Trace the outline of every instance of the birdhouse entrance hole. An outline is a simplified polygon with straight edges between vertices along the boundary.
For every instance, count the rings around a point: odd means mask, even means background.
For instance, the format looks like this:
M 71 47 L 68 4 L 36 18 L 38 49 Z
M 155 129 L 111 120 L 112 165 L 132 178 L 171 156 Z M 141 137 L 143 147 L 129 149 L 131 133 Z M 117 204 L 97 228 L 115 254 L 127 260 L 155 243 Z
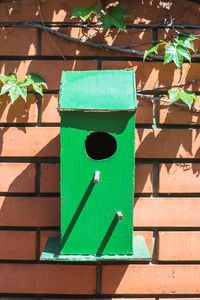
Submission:
M 89 157 L 95 160 L 102 160 L 110 157 L 115 153 L 117 148 L 117 144 L 115 138 L 111 135 L 107 133 L 103 132 L 94 132 L 89 135 L 88 136 L 85 142 L 86 152 Z

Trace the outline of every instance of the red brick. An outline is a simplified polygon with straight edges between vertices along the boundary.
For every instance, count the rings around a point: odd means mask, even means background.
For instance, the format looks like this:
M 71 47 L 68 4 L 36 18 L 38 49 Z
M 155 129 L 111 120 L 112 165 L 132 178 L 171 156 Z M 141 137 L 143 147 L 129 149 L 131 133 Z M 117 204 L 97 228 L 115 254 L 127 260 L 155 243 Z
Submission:
M 41 10 L 43 14 L 44 21 L 49 22 L 81 22 L 80 18 L 72 19 L 71 18 L 72 12 L 75 6 L 83 5 L 89 7 L 94 4 L 94 0 L 86 0 L 88 1 L 82 0 L 67 1 L 63 0 L 56 0 L 56 2 L 53 0 L 48 0 L 48 4 L 46 1 L 42 2 L 41 3 Z
M 148 100 L 141 97 L 137 97 L 137 102 L 136 119 L 136 123 L 139 124 L 153 124 L 153 104 L 151 100 Z
M 152 43 L 152 32 L 148 30 L 140 29 L 128 29 L 126 33 L 117 29 L 115 29 L 104 31 L 103 29 L 95 28 L 87 29 L 89 28 L 82 28 L 74 27 L 76 28 L 60 29 L 55 29 L 61 32 L 71 36 L 71 37 L 81 39 L 85 41 L 91 41 L 97 44 L 103 44 L 111 46 L 116 46 L 127 45 L 128 49 L 133 49 L 141 51 L 145 51 Z M 63 55 L 69 56 L 73 56 L 77 55 L 82 56 L 114 56 L 130 56 L 130 53 L 126 53 L 115 51 L 97 48 L 81 44 L 64 39 L 52 34 L 51 36 L 59 49 L 60 49 Z M 47 55 L 60 56 L 60 54 L 54 45 L 45 31 L 43 31 L 42 38 L 42 55 Z M 137 46 L 128 46 L 134 44 Z
M 199 179 L 200 168 L 200 164 L 182 163 L 178 163 L 174 164 L 164 164 L 160 165 L 159 184 L 159 192 L 162 193 L 196 193 L 200 192 Z
M 144 3 L 140 1 L 132 1 L 122 0 L 120 2 L 120 6 L 128 10 L 133 17 L 131 18 L 126 18 L 126 21 L 131 22 L 136 24 L 141 23 L 154 23 L 152 24 L 160 23 L 161 15 L 163 22 L 169 20 L 169 14 L 173 12 L 173 17 L 177 17 L 176 22 L 178 24 L 198 24 L 199 17 L 198 4 L 190 3 L 186 0 L 179 1 L 179 5 L 175 2 L 170 2 L 168 3 L 164 1 L 162 2 L 158 1 L 148 2 Z M 62 22 L 66 22 L 70 21 L 76 22 L 80 22 L 80 18 L 70 19 L 72 12 L 73 8 L 79 5 L 85 5 L 87 8 L 95 2 L 91 0 L 84 1 L 82 0 L 76 0 L 72 2 L 63 2 L 63 0 L 57 0 L 56 3 L 52 0 L 48 0 L 48 6 L 45 1 L 41 3 L 41 7 L 43 15 L 45 21 Z M 108 2 L 107 0 L 101 7 L 105 7 Z M 190 11 L 190 15 L 188 17 L 188 11 Z
M 44 230 L 46 231 L 40 231 L 40 255 L 44 249 L 46 243 L 48 239 L 48 238 L 53 237 L 58 237 L 60 236 L 60 232 L 58 231 L 48 230 Z
M 147 23 L 160 24 L 162 18 L 163 23 L 169 20 L 169 16 L 171 13 L 172 18 L 175 18 L 177 24 L 198 24 L 199 17 L 200 15 L 198 3 L 189 2 L 186 0 L 181 0 L 177 2 L 175 1 L 158 1 L 160 0 L 144 2 L 138 1 L 132 1 L 122 0 L 120 2 L 120 6 L 127 9 L 134 18 L 128 18 L 128 21 L 136 24 L 139 23 Z
M 12 28 L 6 27 L 1 27 L 0 30 L 0 45 L 1 43 L 0 51 L 0 55 L 13 55 L 17 56 L 17 55 L 21 56 L 30 55 L 36 55 L 37 53 L 37 30 L 32 28 L 18 28 L 10 27 Z M 25 36 L 29 36 L 26 39 Z
M 150 90 L 153 88 L 164 85 L 174 85 L 172 86 L 178 85 L 187 81 L 193 80 L 199 78 L 198 69 L 198 63 L 184 63 L 181 69 L 177 68 L 174 63 L 170 63 L 169 65 L 165 65 L 161 62 L 152 62 L 118 61 L 102 61 L 102 69 L 134 69 L 136 73 L 136 88 L 140 90 Z M 191 83 L 181 88 L 194 91 L 199 91 L 200 87 L 199 82 Z M 170 87 L 167 87 L 160 90 L 168 90 Z
M 60 222 L 59 212 L 60 208 L 60 202 L 59 198 L 47 197 L 0 197 L 0 226 L 7 226 L 16 227 L 14 226 L 21 227 L 19 226 L 28 227 L 48 227 L 59 226 Z
M 141 198 L 143 197 L 134 199 L 135 204 L 134 207 L 134 226 L 143 227 L 199 227 L 200 198 L 154 198 Z
M 44 95 L 43 97 L 41 111 L 41 122 L 44 123 L 60 123 L 60 118 L 59 114 L 57 110 L 58 105 L 58 101 L 59 95 L 53 94 L 54 95 L 48 94 Z
M 173 16 L 171 17 L 175 17 L 176 15 L 176 20 L 177 24 L 197 24 L 200 15 L 198 3 L 190 2 L 186 1 L 188 0 L 183 0 L 178 3 L 177 2 L 173 4 L 172 8 Z M 188 17 L 187 11 L 188 12 L 190 12 L 190 16 L 192 17 Z
M 60 145 L 59 147 L 60 142 L 59 133 L 59 128 L 53 127 L 42 128 L 36 127 L 4 127 L 0 129 L 2 133 L 2 138 L 3 142 L 1 152 L 1 156 L 21 156 L 25 157 L 29 156 L 46 157 L 59 157 L 59 151 Z
M 199 298 L 191 297 L 193 298 L 186 297 L 188 298 L 184 298 L 178 297 L 180 298 L 167 298 L 170 300 L 174 299 L 172 300 L 179 300 L 177 299 L 182 300 L 184 299 L 185 300 L 199 300 Z M 165 298 L 159 298 L 157 299 L 162 300 L 167 299 Z
M 53 299 L 66 299 L 71 300 L 75 299 L 79 300 L 77 299 L 82 300 L 97 300 L 100 298 L 92 298 L 94 297 L 90 298 L 67 298 L 69 297 L 63 298 L 64 297 L 60 298 L 57 297 Z M 128 300 L 146 300 L 147 298 L 125 298 Z M 115 300 L 116 298 L 101 298 L 101 300 Z M 47 297 L 43 298 L 43 300 L 49 300 L 53 298 L 45 298 Z M 147 299 L 150 300 L 155 300 L 155 298 L 149 298 Z M 120 300 L 124 300 L 124 298 L 118 298 Z M 195 298 L 194 300 L 196 300 Z
M 9 1 L 9 2 L 6 1 L 0 4 L 0 16 L 1 22 L 32 22 L 34 21 L 39 20 L 37 4 L 34 0 L 22 0 L 20 1 L 13 2 Z
M 47 94 L 43 96 L 43 98 L 41 112 L 41 122 L 44 123 L 60 123 L 60 118 L 59 114 L 57 110 L 58 105 L 58 101 L 59 95 L 53 94 L 54 95 L 48 94 Z M 137 104 L 136 119 L 136 123 L 139 124 L 152 124 L 153 122 L 153 106 L 152 101 L 139 97 L 137 97 Z
M 171 105 L 165 104 L 161 102 L 159 106 L 159 123 L 162 124 L 188 124 L 200 124 L 200 111 L 189 110 L 189 108 L 175 105 Z M 193 106 L 196 108 L 200 109 L 200 104 L 195 101 L 194 100 Z M 161 98 L 166 99 L 166 96 Z
M 18 76 L 19 81 L 24 80 L 24 75 L 32 72 L 37 74 L 41 76 L 45 80 L 47 84 L 49 89 L 59 89 L 61 76 L 62 71 L 72 70 L 93 70 L 97 69 L 97 62 L 92 60 L 77 61 L 75 60 L 48 60 L 34 61 L 30 60 L 22 61 L 8 61 L 4 60 L 0 62 L 0 73 L 7 75 L 11 72 L 16 72 Z
M 35 192 L 36 172 L 36 168 L 35 164 L 23 163 L 0 163 L 0 192 L 26 192 L 28 193 Z
M 28 94 L 27 98 L 27 102 L 25 102 L 20 96 L 20 98 L 16 100 L 14 104 L 11 104 L 10 96 L 6 95 L 2 95 L 0 98 L 0 122 L 3 123 L 33 123 L 37 122 L 37 108 L 36 99 L 35 95 L 31 94 Z
M 1 259 L 20 260 L 32 260 L 36 259 L 36 232 L 28 231 L 22 231 L 0 230 L 0 241 L 1 239 L 0 248 L 0 257 Z
M 41 170 L 40 191 L 44 193 L 50 193 L 50 192 L 54 193 L 58 193 L 60 190 L 60 165 L 58 164 L 41 164 Z
M 0 293 L 18 293 L 49 294 L 94 294 L 96 286 L 96 266 L 71 265 L 51 264 L 1 264 L 0 273 Z
M 186 129 L 162 129 L 164 130 L 156 129 L 137 129 L 136 134 L 136 157 L 139 158 L 200 158 L 200 152 L 199 148 L 200 140 L 200 131 L 195 129 L 191 130 Z
M 199 294 L 200 290 L 199 280 L 200 272 L 200 265 L 128 265 L 121 265 L 105 266 L 104 264 L 102 274 L 102 294 L 114 294 L 118 295 L 123 294 L 133 294 L 135 295 L 140 294 L 144 295 L 153 294 L 175 294 L 179 295 L 184 294 Z
M 23 298 L 19 297 L 13 298 L 14 297 L 9 298 L 11 297 L 4 297 L 6 298 L 2 297 L 1 296 L 1 300 L 31 300 L 29 299 L 34 300 L 38 300 L 38 298 L 31 298 L 33 297 L 29 298 L 31 297 L 28 298 L 24 297 L 26 298 L 22 297 Z
M 153 232 L 149 231 L 134 231 L 133 234 L 133 236 L 143 236 L 143 237 L 145 240 L 147 246 L 149 250 L 150 254 L 152 254 L 153 246 Z
M 200 256 L 200 232 L 188 231 L 184 232 L 159 232 L 158 260 L 163 261 L 182 261 L 186 260 L 191 261 L 199 260 Z
M 199 10 L 198 3 L 192 3 L 185 0 L 182 0 L 177 3 L 175 2 L 162 2 L 158 1 L 148 2 L 144 4 L 140 1 L 130 1 L 124 0 L 120 2 L 120 6 L 128 10 L 133 17 L 125 19 L 129 22 L 132 22 L 136 24 L 141 23 L 154 23 L 152 24 L 160 23 L 161 15 L 163 22 L 169 20 L 169 14 L 172 13 L 172 17 L 176 17 L 176 24 L 198 24 L 199 18 Z M 34 0 L 22 0 L 15 2 L 9 2 L 1 3 L 0 10 L 0 18 L 2 22 L 25 22 L 41 21 L 39 16 L 37 4 Z M 45 22 L 80 22 L 80 18 L 70 20 L 73 8 L 79 5 L 84 5 L 88 7 L 95 2 L 91 0 L 84 1 L 82 0 L 76 0 L 72 2 L 65 2 L 62 0 L 52 1 L 54 0 L 48 0 L 48 5 L 46 1 L 40 2 L 41 10 Z M 188 11 L 190 12 L 188 17 Z
M 136 164 L 135 177 L 135 193 L 151 193 L 153 189 L 153 165 L 149 164 Z

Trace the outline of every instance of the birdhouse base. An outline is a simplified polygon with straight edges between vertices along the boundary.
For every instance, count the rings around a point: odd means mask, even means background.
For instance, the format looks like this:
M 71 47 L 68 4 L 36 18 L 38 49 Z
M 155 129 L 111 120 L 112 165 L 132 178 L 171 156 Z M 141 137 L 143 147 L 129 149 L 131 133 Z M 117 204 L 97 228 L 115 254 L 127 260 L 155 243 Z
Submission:
M 98 261 L 143 261 L 143 260 L 147 261 L 151 259 L 151 256 L 145 242 L 144 238 L 141 236 L 135 236 L 137 237 L 133 237 L 133 242 L 134 248 L 133 246 L 134 251 L 133 255 L 66 255 L 60 254 L 60 239 L 58 238 L 48 238 L 47 242 L 43 251 L 41 255 L 40 260 L 45 261 L 65 261 L 74 262 L 79 261 L 83 262 Z

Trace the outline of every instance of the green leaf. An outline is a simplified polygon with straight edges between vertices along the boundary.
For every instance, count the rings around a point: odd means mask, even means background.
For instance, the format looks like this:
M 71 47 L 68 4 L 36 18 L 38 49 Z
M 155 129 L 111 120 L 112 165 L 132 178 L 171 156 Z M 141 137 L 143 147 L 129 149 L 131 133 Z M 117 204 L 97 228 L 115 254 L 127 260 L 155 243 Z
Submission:
M 20 87 L 20 93 L 21 97 L 25 100 L 26 103 L 27 100 L 27 87 L 26 86 L 22 86 L 20 82 L 19 89 Z
M 1 95 L 3 95 L 7 93 L 14 85 L 15 84 L 9 83 L 8 84 L 4 84 L 1 90 L 0 96 Z
M 85 6 L 82 5 L 80 6 L 75 7 L 72 13 L 71 19 L 72 18 L 80 17 L 84 22 L 90 17 L 92 13 L 98 14 L 98 9 L 96 5 L 89 6 L 91 7 L 87 9 Z
M 163 63 L 164 65 L 172 61 L 173 60 L 176 53 L 176 46 L 172 43 L 170 43 L 167 47 L 165 52 L 164 59 L 164 63 Z
M 180 99 L 186 104 L 187 104 L 190 109 L 193 102 L 195 100 L 199 102 L 195 93 L 190 91 L 183 90 L 179 91 L 178 89 L 171 89 L 168 91 L 170 98 L 170 104 L 174 103 L 175 102 L 179 99 Z
M 167 47 L 165 52 L 164 61 L 164 65 L 172 61 L 180 68 L 182 66 L 183 60 L 183 52 L 185 56 L 186 54 L 182 49 L 183 47 L 174 45 L 174 43 L 170 43 Z M 179 50 L 178 46 L 179 47 L 181 48 Z
M 14 103 L 21 94 L 20 87 L 18 85 L 14 85 L 10 88 L 9 93 L 9 95 L 11 99 L 12 104 Z
M 43 86 L 47 88 L 47 85 L 45 81 L 42 77 L 37 74 L 33 73 L 31 73 L 27 76 L 25 75 L 26 78 L 21 82 L 17 82 L 17 77 L 16 73 L 9 73 L 9 75 L 7 76 L 0 74 L 0 79 L 3 83 L 3 85 L 1 89 L 0 95 L 4 95 L 4 94 L 8 93 L 11 99 L 11 101 L 13 104 L 20 95 L 25 101 L 26 103 L 27 99 L 27 87 L 31 85 L 33 86 L 34 91 L 35 91 L 40 94 L 43 95 Z
M 0 75 L 0 80 L 2 83 L 6 83 L 6 81 L 10 78 L 8 76 L 1 74 Z
M 8 76 L 8 82 L 18 83 L 17 82 L 17 74 L 15 73 L 9 73 Z
M 161 45 L 166 43 L 165 41 L 161 40 L 158 42 L 156 43 L 158 44 L 150 46 L 145 52 L 143 57 L 143 61 L 145 60 L 148 55 L 149 54 L 153 52 L 156 52 L 154 53 L 158 54 L 158 47 Z
M 181 55 L 186 59 L 190 61 L 191 63 L 191 55 L 189 51 L 184 47 L 180 45 L 178 45 L 177 48 L 177 52 Z
M 194 45 L 192 41 L 198 38 L 192 34 L 186 33 L 182 33 L 177 36 L 178 44 L 183 46 L 194 51 Z
M 32 83 L 30 84 L 36 83 L 40 83 L 38 84 L 42 85 L 46 88 L 48 88 L 46 83 L 44 79 L 40 76 L 39 75 L 34 73 L 30 73 L 28 76 L 28 78 L 32 80 Z
M 190 50 L 194 51 L 194 46 L 192 41 L 197 38 L 194 35 L 185 33 L 180 33 L 182 34 L 178 34 L 176 38 L 174 38 L 173 42 L 168 45 L 165 52 L 164 60 L 164 64 L 166 64 L 172 61 L 177 65 L 180 69 L 183 63 L 183 58 L 184 58 L 190 62 L 191 62 L 191 53 L 188 51 Z
M 40 93 L 38 94 L 43 95 L 43 92 L 41 84 L 37 83 L 33 83 L 32 85 L 35 92 Z
M 21 86 L 22 86 L 26 87 L 32 84 L 32 80 L 26 76 L 25 80 L 22 82 L 21 81 Z
M 192 106 L 193 100 L 194 100 L 192 95 L 186 91 L 182 90 L 179 94 L 180 95 L 180 99 L 184 101 L 183 102 L 187 104 L 190 109 L 191 109 L 191 104 Z
M 171 104 L 178 100 L 179 98 L 179 90 L 175 89 L 172 89 L 168 90 L 168 93 L 170 97 L 170 101 L 171 99 L 170 104 Z
M 128 11 L 118 6 L 110 6 L 107 13 L 101 15 L 104 30 L 106 30 L 112 26 L 112 25 L 126 32 L 127 32 L 125 22 L 124 24 L 123 18 L 126 17 L 131 16 Z

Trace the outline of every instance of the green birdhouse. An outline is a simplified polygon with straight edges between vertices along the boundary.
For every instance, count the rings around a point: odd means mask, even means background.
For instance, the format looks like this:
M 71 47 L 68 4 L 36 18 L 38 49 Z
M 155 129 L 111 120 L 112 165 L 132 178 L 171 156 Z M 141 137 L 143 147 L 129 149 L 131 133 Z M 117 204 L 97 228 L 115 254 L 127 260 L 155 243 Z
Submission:
M 61 239 L 49 239 L 42 255 L 41 259 L 60 260 L 124 260 L 149 259 L 150 255 L 143 238 L 139 236 L 133 239 L 133 214 L 135 155 L 135 122 L 136 100 L 135 79 L 134 70 L 114 70 L 110 71 L 71 71 L 62 73 L 60 90 L 59 109 L 61 117 L 61 150 L 60 157 L 61 179 Z

